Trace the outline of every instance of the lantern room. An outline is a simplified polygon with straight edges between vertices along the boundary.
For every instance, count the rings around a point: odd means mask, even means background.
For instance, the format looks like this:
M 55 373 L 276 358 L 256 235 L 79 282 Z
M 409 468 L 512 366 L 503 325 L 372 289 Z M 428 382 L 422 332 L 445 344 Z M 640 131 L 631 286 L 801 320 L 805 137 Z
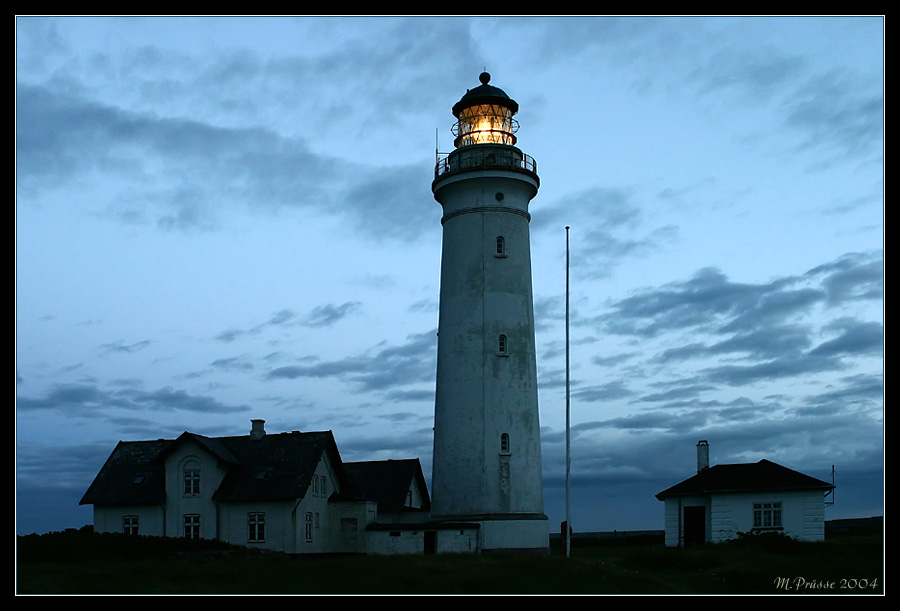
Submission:
M 518 104 L 502 90 L 489 84 L 491 75 L 484 71 L 479 77 L 481 85 L 470 90 L 452 107 L 452 113 L 457 119 L 451 130 L 454 136 L 454 150 L 448 154 L 436 152 L 435 180 L 461 172 L 490 169 L 524 171 L 537 180 L 535 160 L 516 148 L 518 123 L 514 116 L 519 110 Z
M 451 111 L 458 119 L 452 130 L 455 137 L 454 144 L 456 148 L 478 144 L 496 144 L 515 145 L 518 123 L 513 117 L 518 110 L 518 104 L 499 88 L 489 85 L 490 74 L 483 72 L 479 77 L 481 85 L 467 92 Z

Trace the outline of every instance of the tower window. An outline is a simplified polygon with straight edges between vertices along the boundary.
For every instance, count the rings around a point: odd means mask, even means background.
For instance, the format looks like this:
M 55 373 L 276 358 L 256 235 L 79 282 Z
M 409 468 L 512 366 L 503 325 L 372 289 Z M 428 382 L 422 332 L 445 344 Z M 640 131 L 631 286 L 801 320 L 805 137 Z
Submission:
M 500 450 L 501 454 L 510 454 L 510 438 L 508 433 L 502 433 L 500 437 Z
M 498 337 L 497 348 L 497 352 L 499 356 L 508 356 L 509 352 L 508 351 L 508 340 L 506 334 L 500 334 Z
M 497 236 L 496 240 L 495 257 L 506 257 L 506 249 L 505 238 L 502 236 Z

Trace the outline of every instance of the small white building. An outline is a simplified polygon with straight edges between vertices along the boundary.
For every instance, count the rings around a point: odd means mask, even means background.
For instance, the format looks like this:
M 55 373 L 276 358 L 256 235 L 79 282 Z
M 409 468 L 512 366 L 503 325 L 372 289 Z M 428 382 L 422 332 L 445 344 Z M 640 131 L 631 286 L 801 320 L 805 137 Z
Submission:
M 834 485 L 763 459 L 756 463 L 717 465 L 709 468 L 709 447 L 706 440 L 698 442 L 698 469 L 695 475 L 657 494 L 656 498 L 665 502 L 665 546 L 674 547 L 711 542 L 720 542 L 737 537 L 739 533 L 779 532 L 798 540 L 809 541 L 824 541 L 824 521 L 825 497 L 834 490 Z
M 250 435 L 214 438 L 186 432 L 173 440 L 119 442 L 80 502 L 93 505 L 95 531 L 161 536 L 214 539 L 294 554 L 323 553 L 368 553 L 367 528 L 382 519 L 391 522 L 401 519 L 413 522 L 413 516 L 427 516 L 430 500 L 418 459 L 366 463 L 367 468 L 356 468 L 360 463 L 343 464 L 331 431 L 266 434 L 263 420 L 254 420 Z M 366 481 L 369 476 L 381 481 Z

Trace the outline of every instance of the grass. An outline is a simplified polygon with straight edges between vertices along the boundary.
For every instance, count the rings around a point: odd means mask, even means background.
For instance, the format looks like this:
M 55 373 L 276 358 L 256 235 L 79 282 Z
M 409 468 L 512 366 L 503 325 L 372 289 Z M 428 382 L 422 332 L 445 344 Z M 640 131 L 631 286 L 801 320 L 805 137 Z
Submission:
M 884 594 L 883 534 L 879 532 L 837 536 L 823 543 L 802 543 L 784 538 L 749 537 L 729 543 L 668 550 L 660 542 L 629 545 L 574 543 L 570 559 L 556 553 L 543 557 L 497 555 L 291 557 L 212 542 L 90 533 L 86 530 L 17 537 L 16 591 L 20 594 L 786 594 L 791 593 Z

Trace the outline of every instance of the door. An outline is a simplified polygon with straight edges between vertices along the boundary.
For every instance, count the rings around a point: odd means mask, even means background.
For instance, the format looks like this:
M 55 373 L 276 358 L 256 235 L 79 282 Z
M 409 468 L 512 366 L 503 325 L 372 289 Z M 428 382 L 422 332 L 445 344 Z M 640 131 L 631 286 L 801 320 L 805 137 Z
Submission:
M 706 514 L 706 510 L 705 506 L 686 506 L 684 509 L 684 545 L 687 546 L 705 543 L 706 537 L 705 518 Z

